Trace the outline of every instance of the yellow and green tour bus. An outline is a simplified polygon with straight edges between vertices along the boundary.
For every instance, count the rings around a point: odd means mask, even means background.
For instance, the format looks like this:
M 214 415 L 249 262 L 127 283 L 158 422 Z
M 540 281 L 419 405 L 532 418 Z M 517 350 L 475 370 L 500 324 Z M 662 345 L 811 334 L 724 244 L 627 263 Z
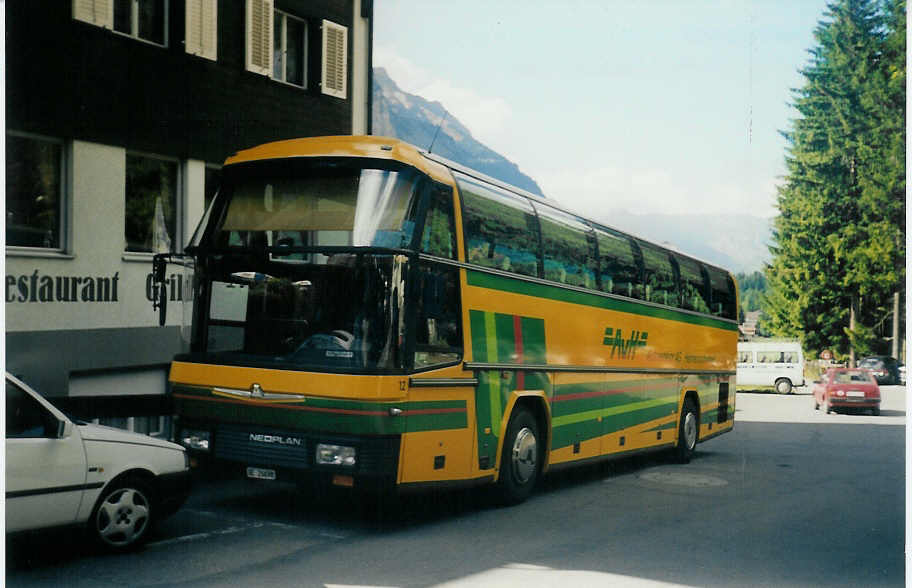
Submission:
M 397 140 L 370 136 L 337 136 L 275 142 L 239 152 L 225 161 L 220 188 L 185 254 L 193 268 L 193 314 L 188 352 L 176 357 L 169 371 L 178 438 L 196 458 L 237 466 L 238 475 L 266 479 L 322 478 L 341 486 L 414 488 L 495 483 L 508 504 L 525 500 L 542 474 L 565 466 L 664 448 L 687 462 L 697 443 L 733 429 L 737 331 L 737 294 L 734 280 L 727 271 L 568 212 L 552 201 L 525 192 Z M 171 255 L 156 256 L 154 276 L 161 282 Z

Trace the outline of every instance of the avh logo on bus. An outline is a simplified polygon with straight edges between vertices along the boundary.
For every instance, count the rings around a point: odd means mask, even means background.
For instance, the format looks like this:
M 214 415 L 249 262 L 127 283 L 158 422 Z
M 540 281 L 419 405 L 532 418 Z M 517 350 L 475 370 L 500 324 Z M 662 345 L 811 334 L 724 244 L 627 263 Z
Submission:
M 635 359 L 637 348 L 647 346 L 648 333 L 644 331 L 632 330 L 630 335 L 625 341 L 622 329 L 610 327 L 605 328 L 603 344 L 611 347 L 610 358 L 614 358 L 616 354 L 619 359 Z

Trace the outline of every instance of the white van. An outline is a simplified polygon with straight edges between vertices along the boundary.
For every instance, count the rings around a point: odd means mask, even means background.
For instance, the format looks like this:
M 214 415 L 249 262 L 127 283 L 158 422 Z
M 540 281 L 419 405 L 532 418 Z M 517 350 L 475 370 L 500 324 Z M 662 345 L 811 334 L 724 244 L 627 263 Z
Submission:
M 800 343 L 795 341 L 764 341 L 760 342 L 738 342 L 737 387 L 750 389 L 773 388 L 780 394 L 789 394 L 795 386 L 804 386 L 804 359 Z

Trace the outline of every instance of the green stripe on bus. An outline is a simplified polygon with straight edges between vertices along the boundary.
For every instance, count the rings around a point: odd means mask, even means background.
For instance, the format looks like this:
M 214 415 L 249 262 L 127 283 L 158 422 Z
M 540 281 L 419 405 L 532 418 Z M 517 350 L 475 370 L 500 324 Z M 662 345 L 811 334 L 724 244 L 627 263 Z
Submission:
M 655 432 L 659 431 L 672 430 L 678 427 L 678 421 L 672 421 L 667 423 L 656 426 L 646 430 L 645 432 Z
M 494 363 L 518 363 L 541 364 L 546 362 L 545 328 L 543 319 L 469 309 L 469 325 L 471 330 L 472 356 L 475 361 Z M 499 370 L 478 372 L 479 383 L 476 389 L 476 418 L 479 459 L 493 467 L 500 432 L 500 425 L 506 403 L 514 389 L 520 385 L 525 389 L 541 389 L 550 395 L 550 383 L 547 374 L 534 372 L 524 373 L 510 373 L 508 378 L 504 378 Z
M 666 308 L 655 307 L 633 301 L 629 301 L 543 284 L 477 271 L 467 270 L 467 281 L 469 285 L 535 297 L 640 315 L 732 331 L 737 331 L 738 326 L 733 323 L 707 316 L 694 315 Z
M 586 419 L 569 419 L 554 423 L 552 437 L 552 449 L 558 449 L 572 445 L 576 443 L 589 440 L 608 434 L 619 432 L 668 415 L 670 409 L 673 405 L 668 403 L 656 404 L 649 402 L 629 404 L 614 412 L 602 410 L 578 415 Z M 601 422 L 597 421 L 600 414 L 603 418 Z M 669 428 L 675 428 L 673 423 Z
M 546 364 L 545 326 L 544 320 L 527 317 L 522 317 L 521 320 L 523 340 L 523 363 L 530 364 Z
M 499 438 L 499 428 L 502 415 L 502 405 L 500 379 L 499 377 L 490 377 L 486 380 L 488 384 L 490 415 L 491 420 L 490 424 L 492 435 Z M 487 361 L 490 363 L 497 363 L 501 352 L 498 336 L 497 324 L 498 322 L 495 313 L 485 312 L 485 323 L 487 342 Z
M 262 405 L 212 395 L 208 388 L 174 386 L 173 391 L 175 404 L 185 418 L 202 420 L 215 419 L 226 422 L 281 427 L 306 430 L 360 434 L 385 434 L 466 428 L 468 424 L 466 401 L 436 401 L 384 403 L 373 403 L 308 397 L 305 403 L 282 403 Z M 391 417 L 388 412 L 391 407 L 401 408 L 404 416 Z
M 477 310 L 470 310 L 470 324 L 472 344 L 473 359 L 478 362 L 487 361 L 487 339 L 485 325 L 485 313 Z
M 581 412 L 554 418 L 552 420 L 552 426 L 557 427 L 593 419 L 600 417 L 607 417 L 662 406 L 672 406 L 677 404 L 677 397 L 673 396 L 669 396 L 644 401 L 620 404 L 616 406 L 611 406 L 588 411 Z

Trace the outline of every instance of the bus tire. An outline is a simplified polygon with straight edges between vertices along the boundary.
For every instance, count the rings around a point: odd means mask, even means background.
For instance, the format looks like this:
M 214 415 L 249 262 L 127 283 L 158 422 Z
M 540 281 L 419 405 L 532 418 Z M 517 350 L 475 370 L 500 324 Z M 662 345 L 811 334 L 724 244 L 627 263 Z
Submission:
M 781 378 L 775 381 L 775 389 L 777 393 L 782 394 L 789 394 L 792 390 L 792 384 L 790 380 L 786 378 Z
M 506 505 L 513 505 L 521 503 L 529 497 L 535 486 L 542 468 L 542 456 L 541 437 L 537 419 L 526 407 L 518 406 L 511 416 L 504 439 L 498 483 L 498 494 L 501 502 Z
M 677 462 L 682 464 L 689 463 L 695 450 L 699 434 L 699 415 L 693 402 L 690 398 L 686 398 L 683 404 L 679 425 L 677 446 L 676 444 L 674 455 Z

